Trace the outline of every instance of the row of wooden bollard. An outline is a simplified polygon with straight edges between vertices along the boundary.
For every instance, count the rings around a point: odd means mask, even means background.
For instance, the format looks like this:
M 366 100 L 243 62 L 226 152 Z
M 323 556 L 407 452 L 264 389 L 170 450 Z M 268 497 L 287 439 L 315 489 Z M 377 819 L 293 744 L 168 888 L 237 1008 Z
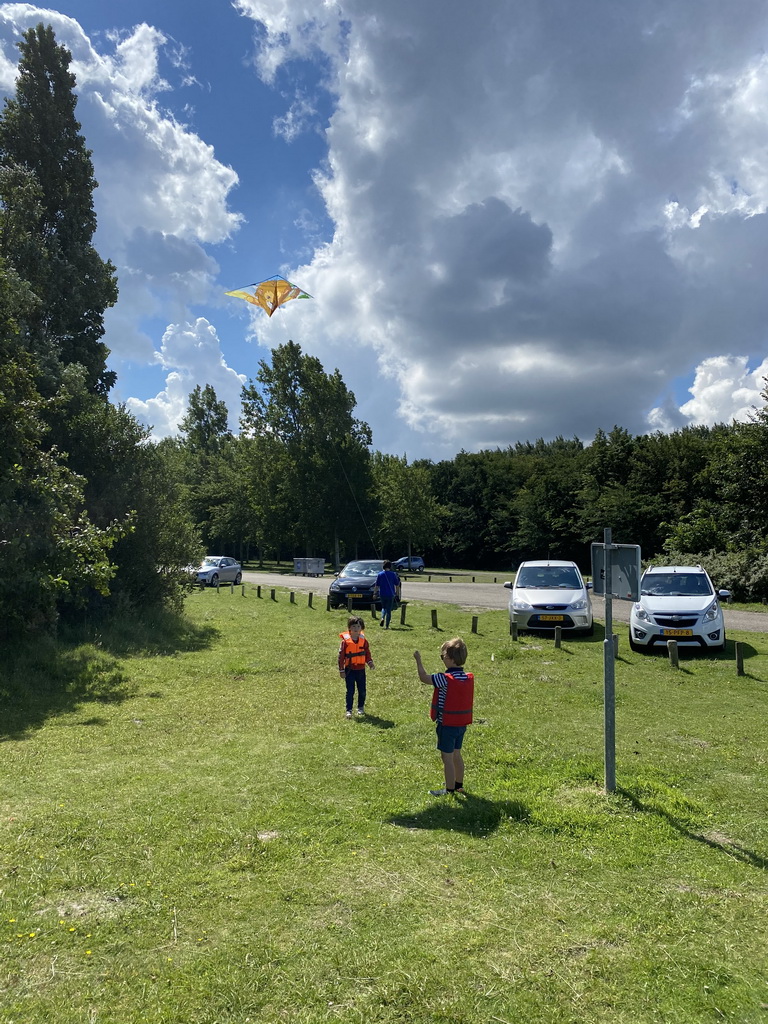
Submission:
M 744 676 L 744 662 L 743 643 L 736 641 L 734 645 L 737 676 Z M 677 642 L 673 640 L 668 640 L 667 647 L 669 662 L 673 668 L 679 669 L 679 651 Z M 554 628 L 554 648 L 560 648 L 562 643 L 562 629 L 559 625 Z M 509 632 L 512 640 L 517 641 L 519 637 L 519 631 L 516 623 L 510 622 Z M 431 624 L 433 629 L 439 629 L 437 609 L 431 609 Z M 406 625 L 406 603 L 400 603 L 400 625 Z M 471 632 L 477 635 L 479 616 L 472 616 Z M 614 657 L 618 657 L 619 636 L 613 633 Z M 313 592 L 308 592 L 308 607 L 313 608 Z M 276 602 L 276 589 L 272 588 L 270 592 L 270 599 Z M 256 589 L 258 598 L 262 597 L 262 586 L 257 584 Z M 371 605 L 371 615 L 375 620 L 377 616 L 375 605 Z M 295 592 L 290 590 L 290 603 L 295 604 Z M 326 602 L 326 610 L 331 611 L 330 594 Z M 230 594 L 234 593 L 235 583 L 230 583 Z M 245 584 L 241 584 L 241 594 L 245 597 Z M 220 590 L 220 584 L 216 583 L 217 596 Z M 348 611 L 352 611 L 351 603 L 348 599 Z

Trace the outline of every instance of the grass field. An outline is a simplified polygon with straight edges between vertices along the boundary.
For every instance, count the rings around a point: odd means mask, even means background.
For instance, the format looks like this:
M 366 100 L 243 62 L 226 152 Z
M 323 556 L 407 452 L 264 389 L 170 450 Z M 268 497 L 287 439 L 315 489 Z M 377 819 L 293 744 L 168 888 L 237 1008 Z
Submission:
M 434 630 L 428 605 L 410 602 L 405 627 L 367 629 L 377 669 L 369 674 L 369 717 L 348 722 L 334 656 L 346 616 L 280 588 L 274 601 L 249 588 L 191 594 L 185 618 L 125 623 L 87 645 L 42 646 L 5 665 L 0 781 L 1 1024 L 244 1024 L 248 1022 L 410 1022 L 414 1024 L 758 1022 L 768 1018 L 768 777 L 768 644 L 764 635 L 733 634 L 722 658 L 682 657 L 678 672 L 661 656 L 631 655 L 622 636 L 617 672 L 617 794 L 602 794 L 602 637 L 562 643 L 527 636 L 512 642 L 505 611 L 482 614 L 474 637 L 469 614 L 443 606 Z M 434 800 L 426 791 L 442 781 L 425 688 L 416 679 L 412 651 L 421 648 L 428 670 L 437 670 L 439 643 L 458 632 L 466 638 L 476 679 L 476 720 L 465 741 L 467 796 Z M 744 641 L 746 676 L 736 677 L 731 641 Z

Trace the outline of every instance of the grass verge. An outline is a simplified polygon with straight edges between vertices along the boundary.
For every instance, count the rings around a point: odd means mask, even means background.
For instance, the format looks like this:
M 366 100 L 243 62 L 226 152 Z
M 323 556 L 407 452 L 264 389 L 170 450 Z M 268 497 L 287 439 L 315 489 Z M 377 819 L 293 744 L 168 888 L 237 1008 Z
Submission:
M 82 643 L 22 652 L 6 670 L 0 799 L 0 893 L 3 905 L 0 1022 L 231 1024 L 255 1021 L 318 1022 L 624 1022 L 757 1021 L 765 1018 L 768 825 L 765 721 L 768 667 L 765 636 L 744 633 L 746 677 L 737 678 L 732 658 L 685 657 L 675 672 L 664 658 L 621 652 L 617 668 L 617 795 L 602 794 L 602 639 L 554 642 L 533 637 L 511 642 L 506 612 L 484 613 L 473 636 L 468 613 L 441 606 L 436 630 L 427 605 L 410 602 L 405 626 L 367 629 L 377 667 L 369 676 L 369 717 L 348 722 L 334 656 L 345 615 L 279 589 L 275 599 L 226 590 L 192 593 L 185 617 L 124 624 Z M 412 653 L 417 646 L 435 671 L 440 642 L 458 632 L 466 638 L 477 683 L 476 720 L 465 741 L 468 796 L 435 802 L 425 791 L 442 780 L 423 686 L 416 679 Z

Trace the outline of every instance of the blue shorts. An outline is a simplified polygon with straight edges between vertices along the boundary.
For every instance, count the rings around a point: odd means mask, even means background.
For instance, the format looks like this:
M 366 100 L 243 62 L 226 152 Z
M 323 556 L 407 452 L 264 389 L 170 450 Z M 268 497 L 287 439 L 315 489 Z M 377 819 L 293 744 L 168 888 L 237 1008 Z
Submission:
M 442 753 L 452 753 L 456 750 L 460 750 L 462 746 L 464 736 L 467 726 L 447 726 L 438 724 L 436 728 L 437 742 L 437 749 Z

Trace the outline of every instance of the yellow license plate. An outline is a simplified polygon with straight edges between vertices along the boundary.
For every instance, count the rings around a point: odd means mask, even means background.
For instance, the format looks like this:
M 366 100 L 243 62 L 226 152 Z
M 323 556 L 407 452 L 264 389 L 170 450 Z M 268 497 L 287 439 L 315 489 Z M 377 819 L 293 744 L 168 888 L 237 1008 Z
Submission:
M 360 598 L 364 595 L 360 593 L 350 593 L 346 595 L 349 598 Z
M 692 636 L 694 632 L 690 629 L 662 629 L 662 636 Z
M 549 621 L 562 622 L 564 617 L 561 615 L 540 615 L 539 618 L 540 621 Z

